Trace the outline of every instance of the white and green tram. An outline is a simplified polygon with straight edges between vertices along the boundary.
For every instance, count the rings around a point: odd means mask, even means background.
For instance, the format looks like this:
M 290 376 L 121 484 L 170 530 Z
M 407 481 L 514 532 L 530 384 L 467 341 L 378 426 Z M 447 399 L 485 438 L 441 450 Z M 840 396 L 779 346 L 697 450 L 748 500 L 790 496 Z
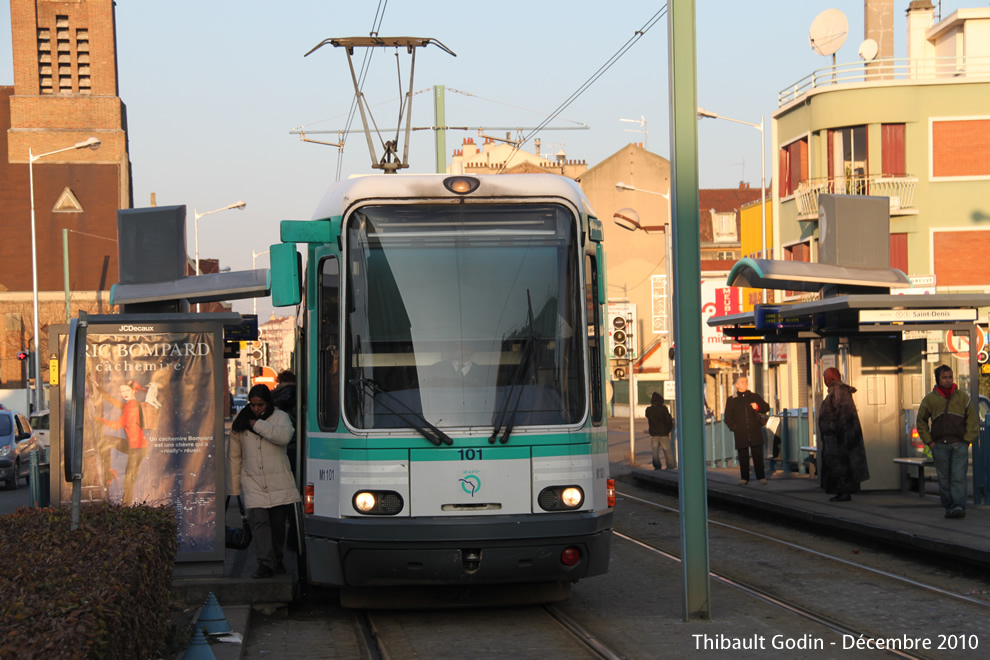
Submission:
M 311 221 L 283 221 L 280 245 L 272 246 L 272 292 L 275 305 L 301 304 L 298 357 L 300 402 L 298 479 L 304 494 L 304 538 L 307 577 L 311 583 L 352 588 L 433 585 L 553 584 L 565 587 L 577 580 L 608 571 L 614 492 L 609 470 L 604 394 L 606 360 L 602 329 L 606 299 L 601 225 L 577 184 L 562 176 L 538 175 L 370 175 L 335 184 L 326 193 Z

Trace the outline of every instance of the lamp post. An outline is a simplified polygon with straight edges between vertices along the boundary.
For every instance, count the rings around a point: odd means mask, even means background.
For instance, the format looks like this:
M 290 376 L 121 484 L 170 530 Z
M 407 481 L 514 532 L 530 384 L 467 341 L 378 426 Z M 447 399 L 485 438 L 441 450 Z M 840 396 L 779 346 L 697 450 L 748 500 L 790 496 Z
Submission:
M 616 213 L 613 218 L 614 222 L 619 226 L 630 231 L 641 230 L 648 234 L 657 229 L 665 233 L 665 275 L 666 279 L 665 292 L 668 296 L 667 306 L 668 342 L 670 337 L 669 330 L 669 322 L 671 306 L 670 301 L 671 297 L 668 293 L 671 289 L 672 283 L 671 262 L 670 258 L 671 250 L 671 236 L 668 225 L 652 226 L 645 226 L 640 223 L 638 217 L 629 217 Z M 622 182 L 616 182 L 615 187 L 618 192 L 632 191 L 655 195 L 665 198 L 667 202 L 668 218 L 668 224 L 671 219 L 671 199 L 670 194 L 637 188 Z M 629 362 L 630 414 L 630 440 L 632 455 L 634 463 L 634 446 L 633 423 L 634 419 L 633 404 L 633 386 L 634 362 L 631 358 Z M 673 373 L 668 359 L 668 376 Z
M 29 147 L 29 184 L 31 223 L 33 293 L 33 328 L 34 332 L 33 345 L 35 373 L 35 395 L 34 399 L 35 411 L 40 410 L 43 404 L 41 381 L 39 310 L 36 227 L 36 220 L 33 183 L 33 163 L 44 157 L 76 149 L 90 148 L 94 150 L 99 149 L 101 142 L 98 138 L 90 137 L 85 140 L 68 147 L 36 155 L 35 156 Z
M 255 261 L 257 257 L 262 255 L 269 254 L 270 250 L 269 251 L 255 252 L 252 249 L 252 270 L 256 269 L 255 268 Z M 257 300 L 256 296 L 253 300 L 253 312 L 256 317 L 257 315 Z
M 761 137 L 761 200 L 762 222 L 762 244 L 761 259 L 774 258 L 768 251 L 766 231 L 766 205 L 765 192 L 766 188 L 765 179 L 766 179 L 765 138 L 764 117 L 762 116 L 759 124 L 727 117 L 698 107 L 697 112 L 699 118 L 715 118 L 751 126 L 759 130 Z M 765 302 L 765 289 L 762 295 Z
M 217 209 L 199 214 L 194 208 L 194 224 L 195 246 L 195 274 L 197 277 L 200 273 L 200 262 L 198 236 L 198 222 L 200 218 L 211 214 L 233 209 L 245 209 L 246 203 L 242 200 L 233 204 Z M 200 312 L 200 304 L 197 302 L 197 312 Z
M 698 107 L 697 112 L 699 118 L 715 118 L 751 126 L 759 130 L 761 138 L 761 200 L 762 234 L 762 248 L 761 255 L 762 259 L 773 258 L 772 255 L 768 255 L 766 229 L 765 168 L 765 142 L 764 115 L 759 124 L 727 117 L 718 114 Z M 762 373 L 766 373 L 767 366 L 769 362 L 767 354 L 767 344 L 761 344 L 762 364 Z M 763 388 L 764 398 L 769 398 L 769 378 L 763 377 Z M 763 303 L 767 303 L 767 292 L 765 288 L 761 290 L 760 299 Z

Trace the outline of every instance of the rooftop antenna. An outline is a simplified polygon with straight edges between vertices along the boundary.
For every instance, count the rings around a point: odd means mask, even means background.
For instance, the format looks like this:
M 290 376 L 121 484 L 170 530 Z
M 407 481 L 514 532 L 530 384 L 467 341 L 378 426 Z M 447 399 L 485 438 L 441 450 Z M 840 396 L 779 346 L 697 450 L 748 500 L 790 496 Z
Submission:
M 408 160 L 409 140 L 411 129 L 411 112 L 416 48 L 425 47 L 432 43 L 451 55 L 457 57 L 453 52 L 437 40 L 428 38 L 396 37 L 372 37 L 330 38 L 326 39 L 307 52 L 306 57 L 327 44 L 345 49 L 370 154 L 373 168 L 382 170 L 386 173 L 395 173 L 400 169 L 409 167 Z M 354 48 L 368 48 L 378 47 L 387 48 L 405 48 L 411 57 L 409 76 L 409 85 L 404 101 L 400 105 L 395 137 L 393 140 L 382 140 L 376 123 L 375 130 L 382 142 L 383 154 L 380 159 L 377 158 L 369 124 L 370 109 L 360 87 L 354 68 L 352 59 Z M 398 147 L 403 111 L 406 115 L 405 133 L 401 159 Z
M 848 32 L 848 21 L 844 13 L 837 9 L 827 9 L 819 14 L 814 20 L 809 31 L 809 43 L 812 49 L 817 53 L 824 56 L 832 55 L 833 83 L 835 80 L 835 71 L 836 61 L 835 54 L 844 43 Z
M 642 114 L 640 120 L 619 118 L 621 122 L 635 123 L 640 125 L 641 129 L 623 129 L 624 132 L 636 132 L 644 134 L 644 149 L 648 150 L 648 135 L 647 122 Z

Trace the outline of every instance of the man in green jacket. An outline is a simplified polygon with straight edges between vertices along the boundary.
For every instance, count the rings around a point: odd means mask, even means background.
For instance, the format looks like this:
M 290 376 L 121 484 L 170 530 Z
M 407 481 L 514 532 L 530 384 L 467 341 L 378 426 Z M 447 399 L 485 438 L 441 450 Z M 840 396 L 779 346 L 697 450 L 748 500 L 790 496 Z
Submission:
M 942 365 L 935 369 L 936 386 L 923 400 L 918 411 L 916 425 L 919 436 L 930 449 L 935 463 L 939 486 L 941 502 L 946 511 L 945 518 L 964 518 L 967 498 L 968 447 L 978 436 L 978 417 L 969 395 L 953 382 L 953 370 L 947 365 Z

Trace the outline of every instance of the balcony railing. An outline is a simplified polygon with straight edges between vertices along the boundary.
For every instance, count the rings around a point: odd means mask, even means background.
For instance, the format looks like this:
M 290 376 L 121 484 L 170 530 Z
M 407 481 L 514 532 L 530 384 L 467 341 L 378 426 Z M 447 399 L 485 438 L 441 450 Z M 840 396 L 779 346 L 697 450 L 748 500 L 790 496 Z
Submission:
M 794 195 L 798 208 L 798 216 L 818 215 L 818 199 L 820 194 L 865 195 L 889 197 L 891 212 L 895 213 L 900 210 L 913 208 L 914 204 L 913 198 L 918 178 L 910 175 L 895 175 L 877 174 L 873 175 L 851 177 L 810 179 L 801 181 Z
M 950 56 L 944 57 L 916 59 L 900 58 L 887 58 L 866 62 L 861 61 L 820 68 L 778 93 L 778 108 L 786 105 L 814 89 L 828 86 L 849 84 L 876 83 L 888 81 L 901 81 L 944 79 L 961 79 L 983 77 L 990 77 L 990 56 Z

